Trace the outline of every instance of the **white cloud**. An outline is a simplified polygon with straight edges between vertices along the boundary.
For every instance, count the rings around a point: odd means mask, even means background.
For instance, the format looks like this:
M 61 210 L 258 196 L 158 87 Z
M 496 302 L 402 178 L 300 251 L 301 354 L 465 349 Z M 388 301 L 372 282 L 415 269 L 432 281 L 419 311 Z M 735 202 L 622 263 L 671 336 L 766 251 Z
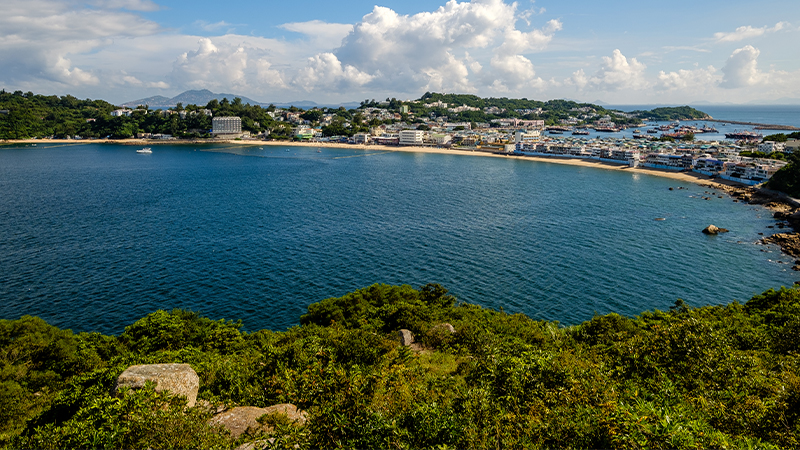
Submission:
M 689 91 L 695 92 L 700 91 L 705 91 L 716 86 L 721 81 L 716 68 L 709 66 L 705 68 L 699 68 L 691 70 L 682 69 L 670 72 L 660 71 L 656 87 L 661 90 L 672 91 L 680 91 L 684 92 Z
M 338 47 L 346 36 L 353 31 L 353 24 L 328 23 L 318 20 L 311 20 L 313 21 L 288 23 L 279 26 L 286 30 L 303 34 L 313 39 L 316 39 L 326 43 L 332 48 Z
M 331 53 L 321 53 L 309 59 L 307 66 L 301 70 L 294 82 L 309 92 L 315 87 L 320 86 L 335 89 L 346 89 L 361 86 L 372 80 L 373 76 L 360 71 L 351 65 L 343 65 L 335 55 Z
M 756 85 L 766 81 L 767 75 L 759 71 L 757 65 L 757 61 L 760 51 L 752 46 L 748 45 L 745 47 L 735 50 L 726 62 L 725 66 L 722 69 L 724 76 L 721 86 L 728 88 L 736 88 Z
M 645 64 L 638 62 L 635 57 L 629 59 L 624 56 L 619 49 L 615 49 L 610 57 L 604 56 L 602 65 L 595 75 L 588 79 L 584 84 L 602 91 L 616 91 L 622 89 L 638 90 L 646 88 L 650 85 L 645 78 L 644 73 L 646 68 Z M 580 77 L 584 74 L 580 70 L 581 74 L 577 77 L 573 75 L 573 84 L 577 85 L 582 82 Z
M 74 56 L 98 50 L 111 44 L 114 38 L 127 38 L 151 35 L 161 31 L 158 25 L 130 13 L 93 9 L 71 9 L 69 4 L 53 0 L 34 0 L 28 1 L 6 0 L 0 18 L 0 62 L 0 78 L 9 83 L 51 83 L 68 86 L 98 85 L 101 81 L 92 68 L 76 67 L 73 62 Z M 145 2 L 126 2 L 131 7 L 146 7 Z
M 236 27 L 233 24 L 223 21 L 212 23 L 202 20 L 194 21 L 194 25 L 203 30 L 207 31 L 212 32 L 224 29 L 225 30 L 232 30 Z
M 738 27 L 734 32 L 718 32 L 714 34 L 715 40 L 720 43 L 729 42 L 736 42 L 760 36 L 765 34 L 779 31 L 785 28 L 789 24 L 785 22 L 778 22 L 775 26 L 771 27 L 766 26 L 757 28 L 750 26 L 744 26 Z
M 474 91 L 477 86 L 491 86 L 496 90 L 514 90 L 526 85 L 540 85 L 542 81 L 536 77 L 532 61 L 524 54 L 544 49 L 563 26 L 559 20 L 551 20 L 542 28 L 523 32 L 513 25 L 519 19 L 530 15 L 518 14 L 516 3 L 508 4 L 501 0 L 477 0 L 459 3 L 455 0 L 451 0 L 435 11 L 403 16 L 388 8 L 377 6 L 358 23 L 344 39 L 341 46 L 332 52 L 339 64 L 320 64 L 324 61 L 332 62 L 329 56 L 311 61 L 312 71 L 300 71 L 297 83 L 310 91 L 317 88 L 328 89 L 330 81 L 343 77 L 354 76 L 351 85 L 403 93 L 415 93 L 427 90 L 449 91 Z M 336 73 L 331 77 L 322 75 L 319 71 L 328 68 Z M 339 67 L 352 67 L 349 72 Z
M 161 8 L 156 4 L 149 0 L 94 0 L 90 2 L 90 4 L 97 7 L 108 9 L 126 9 L 132 11 L 142 11 L 146 12 L 157 11 Z

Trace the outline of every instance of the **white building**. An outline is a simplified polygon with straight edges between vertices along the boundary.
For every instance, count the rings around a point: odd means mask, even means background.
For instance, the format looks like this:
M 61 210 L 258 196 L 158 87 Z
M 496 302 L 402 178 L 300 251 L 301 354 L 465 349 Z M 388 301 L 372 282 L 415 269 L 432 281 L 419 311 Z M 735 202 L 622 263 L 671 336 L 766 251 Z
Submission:
M 514 143 L 516 144 L 527 141 L 536 140 L 541 136 L 540 130 L 532 130 L 525 132 L 521 131 L 515 131 L 514 139 Z
M 420 130 L 403 130 L 399 132 L 399 145 L 420 146 L 423 144 L 424 131 Z
M 779 152 L 783 152 L 785 145 L 781 143 L 769 141 L 764 141 L 758 145 L 758 151 L 761 152 L 768 153 Z
M 217 117 L 212 119 L 212 132 L 214 135 L 227 134 L 242 134 L 241 123 L 241 118 L 237 117 Z
M 111 116 L 116 117 L 127 116 L 131 116 L 132 112 L 132 110 L 128 109 L 120 109 L 110 112 Z
M 359 144 L 369 144 L 370 142 L 371 135 L 368 133 L 358 133 L 354 134 L 353 139 L 354 143 Z

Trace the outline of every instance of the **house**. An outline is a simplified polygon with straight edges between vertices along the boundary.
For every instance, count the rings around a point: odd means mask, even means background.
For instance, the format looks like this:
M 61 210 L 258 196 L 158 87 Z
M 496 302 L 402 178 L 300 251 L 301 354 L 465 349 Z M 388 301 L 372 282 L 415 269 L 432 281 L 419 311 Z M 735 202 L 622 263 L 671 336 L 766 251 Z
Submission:
M 111 112 L 110 115 L 114 117 L 119 117 L 123 116 L 130 117 L 132 113 L 132 110 L 128 109 L 118 109 Z

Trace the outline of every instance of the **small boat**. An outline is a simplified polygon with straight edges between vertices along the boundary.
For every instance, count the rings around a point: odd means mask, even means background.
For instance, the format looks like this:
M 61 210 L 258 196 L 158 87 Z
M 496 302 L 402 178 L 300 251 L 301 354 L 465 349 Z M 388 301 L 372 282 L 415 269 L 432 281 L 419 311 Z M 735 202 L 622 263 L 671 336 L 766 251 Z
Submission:
M 141 149 L 136 150 L 137 153 L 148 154 L 152 153 L 152 151 L 150 147 L 146 147 Z

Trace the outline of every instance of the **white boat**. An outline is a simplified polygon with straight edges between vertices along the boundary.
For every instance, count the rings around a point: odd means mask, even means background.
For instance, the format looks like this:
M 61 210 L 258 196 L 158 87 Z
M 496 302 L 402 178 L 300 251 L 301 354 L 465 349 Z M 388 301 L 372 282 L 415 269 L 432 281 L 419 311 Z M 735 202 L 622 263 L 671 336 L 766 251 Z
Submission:
M 153 152 L 152 151 L 151 148 L 147 147 L 144 148 L 136 150 L 137 153 L 149 154 Z

